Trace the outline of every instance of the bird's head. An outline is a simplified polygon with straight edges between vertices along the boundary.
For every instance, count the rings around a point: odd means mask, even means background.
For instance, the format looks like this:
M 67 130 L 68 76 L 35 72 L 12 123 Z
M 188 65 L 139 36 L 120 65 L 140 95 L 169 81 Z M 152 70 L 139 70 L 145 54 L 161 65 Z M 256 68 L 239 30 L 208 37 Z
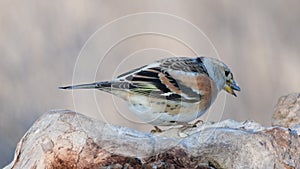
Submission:
M 217 59 L 209 57 L 203 57 L 203 59 L 209 75 L 216 83 L 216 84 L 219 89 L 223 89 L 227 92 L 235 96 L 237 96 L 235 92 L 235 91 L 239 91 L 241 90 L 239 86 L 235 80 L 234 79 L 233 74 L 228 66 L 221 61 Z

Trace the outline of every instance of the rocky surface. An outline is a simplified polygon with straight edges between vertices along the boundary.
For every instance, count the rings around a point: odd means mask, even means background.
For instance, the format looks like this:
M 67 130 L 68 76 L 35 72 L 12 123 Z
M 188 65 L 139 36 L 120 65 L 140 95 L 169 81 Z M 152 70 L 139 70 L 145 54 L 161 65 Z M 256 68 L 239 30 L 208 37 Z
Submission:
M 6 168 L 118 168 L 224 168 L 262 168 L 266 169 L 271 168 L 300 168 L 300 140 L 297 131 L 292 128 L 285 128 L 295 126 L 298 124 L 295 120 L 288 120 L 285 118 L 299 119 L 299 95 L 295 94 L 281 98 L 275 111 L 273 125 L 279 125 L 281 126 L 264 127 L 257 123 L 251 121 L 239 122 L 231 120 L 227 120 L 216 123 L 205 123 L 194 128 L 190 128 L 183 131 L 177 127 L 158 134 L 153 134 L 137 131 L 129 128 L 111 125 L 68 110 L 57 110 L 48 112 L 38 119 L 21 140 L 18 145 L 16 150 L 14 159 Z M 291 117 L 287 112 L 293 112 Z M 284 116 L 284 118 L 276 118 Z
M 300 93 L 295 93 L 280 97 L 274 111 L 272 125 L 275 126 L 280 126 L 289 128 L 290 127 L 298 127 L 296 126 L 300 124 Z

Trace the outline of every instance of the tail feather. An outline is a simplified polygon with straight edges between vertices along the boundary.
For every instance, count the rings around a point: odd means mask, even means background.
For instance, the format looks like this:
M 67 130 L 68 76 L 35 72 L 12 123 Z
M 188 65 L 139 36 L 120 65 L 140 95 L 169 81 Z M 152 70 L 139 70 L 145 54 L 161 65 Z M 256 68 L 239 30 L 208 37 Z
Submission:
M 59 87 L 59 89 L 68 89 L 66 90 L 70 89 L 68 90 L 77 89 L 100 89 L 104 87 L 110 87 L 111 83 L 109 82 L 95 82 L 97 83 L 82 84 L 78 85 L 68 86 Z

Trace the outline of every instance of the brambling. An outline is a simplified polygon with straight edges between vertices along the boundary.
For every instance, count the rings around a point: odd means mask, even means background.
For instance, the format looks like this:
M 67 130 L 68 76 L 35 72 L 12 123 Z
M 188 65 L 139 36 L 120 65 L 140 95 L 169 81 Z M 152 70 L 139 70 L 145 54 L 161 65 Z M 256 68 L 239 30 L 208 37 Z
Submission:
M 196 119 L 205 113 L 212 104 L 216 98 L 218 93 L 223 89 L 236 97 L 235 91 L 240 91 L 240 88 L 234 79 L 229 67 L 219 60 L 209 57 L 198 57 L 194 58 L 182 57 L 173 57 L 159 60 L 155 62 L 130 71 L 120 75 L 116 78 L 110 81 L 97 82 L 88 84 L 84 84 L 72 86 L 60 87 L 60 89 L 98 89 L 112 94 L 121 98 L 129 103 L 129 109 L 133 111 L 137 116 L 147 123 L 157 126 L 167 126 L 185 124 Z

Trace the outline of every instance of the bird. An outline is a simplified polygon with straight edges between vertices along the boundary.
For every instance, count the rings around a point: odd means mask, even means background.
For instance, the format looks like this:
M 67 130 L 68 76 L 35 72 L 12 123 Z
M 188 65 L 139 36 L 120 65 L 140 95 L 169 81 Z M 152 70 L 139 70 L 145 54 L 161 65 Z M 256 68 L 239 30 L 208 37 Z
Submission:
M 170 57 L 158 60 L 154 62 L 126 72 L 109 81 L 94 82 L 90 83 L 69 86 L 59 87 L 61 89 L 97 89 L 101 91 L 107 92 L 121 98 L 128 103 L 129 109 L 143 121 L 154 126 L 168 126 L 183 125 L 197 119 L 205 113 L 211 106 L 220 91 L 224 90 L 233 96 L 237 96 L 235 92 L 242 90 L 234 79 L 233 74 L 228 66 L 218 59 L 211 57 L 199 56 L 201 57 Z

